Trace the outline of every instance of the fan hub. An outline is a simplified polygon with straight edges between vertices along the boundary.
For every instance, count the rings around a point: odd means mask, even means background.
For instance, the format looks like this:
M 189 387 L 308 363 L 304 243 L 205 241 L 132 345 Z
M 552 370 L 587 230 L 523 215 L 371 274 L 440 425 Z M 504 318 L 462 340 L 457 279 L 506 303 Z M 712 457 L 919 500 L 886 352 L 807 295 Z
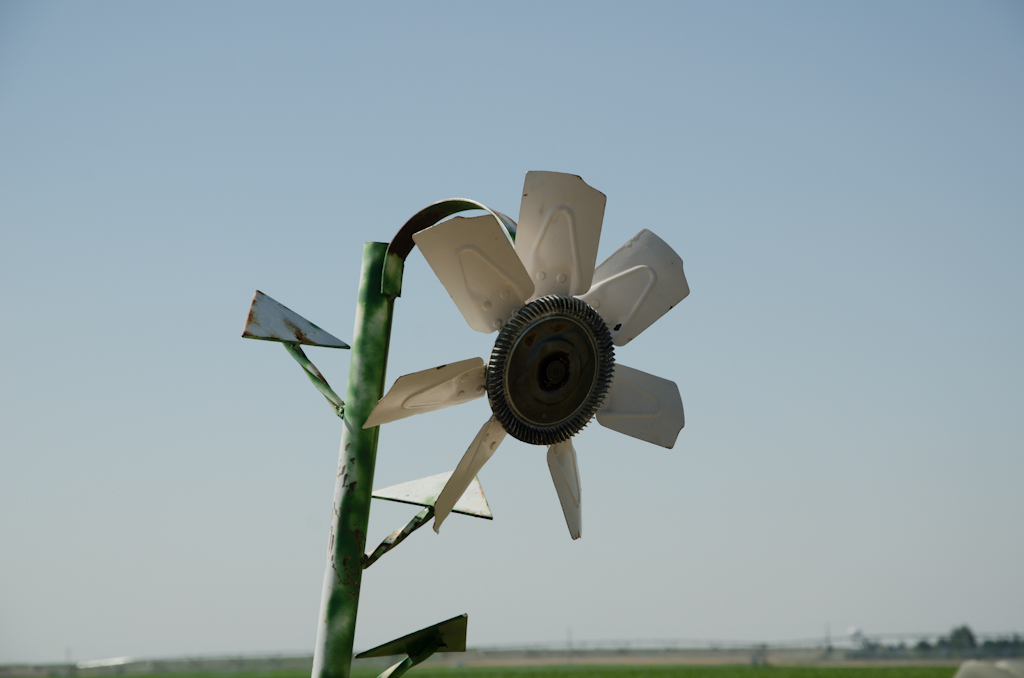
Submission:
M 582 300 L 565 296 L 546 296 L 531 302 L 518 311 L 499 333 L 488 365 L 487 389 L 492 411 L 509 434 L 527 443 L 548 445 L 566 440 L 585 426 L 595 414 L 605 398 L 614 368 L 614 351 L 609 331 L 600 316 Z

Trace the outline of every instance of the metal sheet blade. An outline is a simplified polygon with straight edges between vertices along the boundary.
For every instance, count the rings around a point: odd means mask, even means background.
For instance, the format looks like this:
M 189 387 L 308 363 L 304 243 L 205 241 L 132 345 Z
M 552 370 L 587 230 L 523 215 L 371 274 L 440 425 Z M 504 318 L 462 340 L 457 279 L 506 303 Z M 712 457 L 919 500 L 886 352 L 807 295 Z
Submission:
M 596 417 L 601 425 L 629 436 L 667 448 L 672 448 L 685 422 L 682 402 L 677 385 L 673 382 L 617 363 L 611 387 Z
M 362 428 L 369 428 L 418 414 L 434 411 L 480 398 L 486 393 L 486 370 L 482 358 L 472 358 L 399 377 L 389 391 L 375 406 Z
M 575 295 L 584 293 L 590 288 L 594 273 L 606 201 L 605 195 L 585 183 L 580 176 L 563 173 L 532 171 L 526 174 L 518 223 L 515 248 L 532 278 L 535 286 L 534 298 L 550 294 Z
M 449 514 L 477 474 L 494 453 L 506 434 L 500 423 L 492 416 L 481 428 L 433 505 L 435 509 L 434 532 L 438 533 L 441 524 Z
M 687 296 L 689 289 L 683 270 L 683 261 L 666 243 L 653 233 L 644 228 L 597 267 L 594 277 L 594 282 L 588 293 L 579 296 L 600 313 L 608 326 L 616 346 L 627 344 Z
M 493 216 L 469 218 L 456 217 L 418 232 L 412 238 L 470 326 L 477 331 L 489 334 L 500 328 L 533 293 L 534 286 L 505 231 Z
M 581 490 L 578 467 L 575 451 L 570 440 L 549 446 L 547 453 L 547 463 L 571 537 L 575 540 L 580 538 L 582 529 Z

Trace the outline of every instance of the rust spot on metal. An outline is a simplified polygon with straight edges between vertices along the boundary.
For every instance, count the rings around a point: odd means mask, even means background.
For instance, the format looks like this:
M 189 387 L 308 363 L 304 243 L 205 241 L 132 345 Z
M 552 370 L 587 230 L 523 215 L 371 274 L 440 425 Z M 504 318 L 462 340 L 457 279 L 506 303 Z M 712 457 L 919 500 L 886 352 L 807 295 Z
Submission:
M 333 571 L 334 571 L 336 583 L 339 585 L 343 585 L 343 580 L 341 574 L 338 570 L 332 559 L 332 563 L 331 566 Z
M 251 306 L 249 312 L 244 330 L 242 336 L 245 337 L 254 337 L 255 335 L 249 331 L 250 326 L 260 327 L 260 324 L 253 305 Z
M 295 336 L 300 343 L 308 343 L 309 340 L 306 334 L 297 326 L 287 318 L 282 318 L 284 324 L 288 326 L 293 332 Z
M 346 534 L 353 535 L 356 539 L 360 550 L 365 550 L 365 534 L 363 531 L 356 529 L 358 530 L 345 530 Z
M 358 546 L 359 557 L 344 556 L 341 565 L 341 572 L 335 571 L 338 583 L 345 588 L 350 597 L 358 598 L 361 583 L 362 555 L 365 548 L 365 533 L 360 530 L 345 530 L 346 534 L 354 538 Z

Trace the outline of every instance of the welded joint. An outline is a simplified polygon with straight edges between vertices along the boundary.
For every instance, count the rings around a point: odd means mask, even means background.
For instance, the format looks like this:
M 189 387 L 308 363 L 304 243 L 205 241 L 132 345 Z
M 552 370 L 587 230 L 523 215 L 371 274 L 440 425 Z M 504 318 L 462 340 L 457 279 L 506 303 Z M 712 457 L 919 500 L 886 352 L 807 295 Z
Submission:
M 383 270 L 382 283 L 382 294 L 393 299 L 401 295 L 402 283 L 405 259 L 397 253 L 392 251 L 388 251 L 385 258 Z

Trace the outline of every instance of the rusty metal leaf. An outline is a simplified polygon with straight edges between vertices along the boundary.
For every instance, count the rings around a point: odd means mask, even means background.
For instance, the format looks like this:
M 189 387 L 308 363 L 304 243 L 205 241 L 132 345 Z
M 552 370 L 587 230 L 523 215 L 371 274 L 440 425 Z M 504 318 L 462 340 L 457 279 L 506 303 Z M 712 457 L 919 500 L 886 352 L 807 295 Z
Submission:
M 246 338 L 336 348 L 349 349 L 349 345 L 314 324 L 270 297 L 257 290 L 254 295 L 242 336 Z
M 466 647 L 466 635 L 468 623 L 468 614 L 463 614 L 399 638 L 358 654 L 356 658 L 365 658 L 391 656 L 401 654 L 406 654 L 413 656 L 421 654 L 424 648 L 437 644 L 436 652 L 464 652 Z
M 372 494 L 374 498 L 427 507 L 432 507 L 451 476 L 453 472 L 447 472 L 375 490 Z M 492 520 L 493 517 L 478 478 L 474 477 L 470 484 L 451 510 L 456 513 Z

